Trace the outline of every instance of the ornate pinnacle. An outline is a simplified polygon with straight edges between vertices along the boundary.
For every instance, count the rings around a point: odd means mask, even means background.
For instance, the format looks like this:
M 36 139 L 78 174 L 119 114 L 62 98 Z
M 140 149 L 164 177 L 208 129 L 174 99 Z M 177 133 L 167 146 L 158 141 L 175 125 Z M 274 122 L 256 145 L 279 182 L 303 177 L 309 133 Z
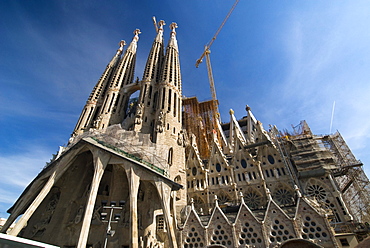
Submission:
M 123 48 L 126 44 L 127 43 L 123 40 L 121 40 L 118 45 L 119 45 L 119 49 L 117 50 L 117 54 L 115 55 L 121 55 L 123 50 Z
M 137 35 L 141 34 L 140 29 L 135 29 L 135 31 L 133 32 L 135 36 L 139 36 Z
M 135 35 L 132 41 L 135 42 L 133 41 L 137 42 L 139 40 L 139 36 L 138 36 L 141 32 L 140 33 L 140 29 L 135 29 L 133 33 Z
M 119 46 L 122 47 L 126 45 L 126 42 L 123 40 L 122 39 L 119 43 Z
M 163 26 L 166 25 L 164 20 L 160 20 L 158 23 L 159 29 L 162 29 L 163 31 Z
M 175 29 L 178 28 L 177 23 L 174 22 L 169 25 L 171 26 L 169 26 L 172 31 L 172 32 L 176 33 Z

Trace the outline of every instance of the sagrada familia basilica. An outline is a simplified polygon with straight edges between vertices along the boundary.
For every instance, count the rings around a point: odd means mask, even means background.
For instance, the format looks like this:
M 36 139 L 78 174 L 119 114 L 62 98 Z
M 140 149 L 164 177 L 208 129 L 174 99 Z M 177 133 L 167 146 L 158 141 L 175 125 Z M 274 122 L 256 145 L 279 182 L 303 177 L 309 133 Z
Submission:
M 164 46 L 164 21 L 160 21 L 144 70 L 142 79 L 135 79 L 134 72 L 140 31 L 135 29 L 133 39 L 126 49 L 123 41 L 90 94 L 69 141 L 36 177 L 8 211 L 10 215 L 1 232 L 66 248 L 104 247 L 135 248 L 169 247 L 173 248 L 224 247 L 354 247 L 366 237 L 369 231 L 369 181 L 363 171 L 361 162 L 355 158 L 339 133 L 322 136 L 313 134 L 304 120 L 292 132 L 280 131 L 273 125 L 266 130 L 253 114 L 250 107 L 246 106 L 245 118 L 237 120 L 231 109 L 228 123 L 221 123 L 215 111 L 213 101 L 198 102 L 197 97 L 187 98 L 183 96 L 178 43 L 176 37 L 176 23 L 170 24 L 169 41 Z

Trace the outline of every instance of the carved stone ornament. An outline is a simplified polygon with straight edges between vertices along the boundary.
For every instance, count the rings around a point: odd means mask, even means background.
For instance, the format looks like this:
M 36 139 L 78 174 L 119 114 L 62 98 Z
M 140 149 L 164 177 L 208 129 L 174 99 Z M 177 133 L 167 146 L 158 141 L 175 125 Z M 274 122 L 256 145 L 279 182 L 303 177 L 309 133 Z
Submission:
M 164 125 L 164 112 L 162 111 L 161 110 L 158 116 L 158 119 L 156 129 L 157 132 L 162 133 L 164 129 L 163 127 Z

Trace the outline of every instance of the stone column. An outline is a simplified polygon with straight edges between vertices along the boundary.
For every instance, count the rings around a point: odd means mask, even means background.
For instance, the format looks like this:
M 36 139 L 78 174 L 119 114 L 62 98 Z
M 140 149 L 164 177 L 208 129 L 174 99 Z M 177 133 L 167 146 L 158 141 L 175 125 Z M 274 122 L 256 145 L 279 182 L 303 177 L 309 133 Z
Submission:
M 42 202 L 49 192 L 54 184 L 56 175 L 56 171 L 54 171 L 52 175 L 49 178 L 47 182 L 35 199 L 22 216 L 11 231 L 10 230 L 9 235 L 16 236 L 17 236 L 22 229 L 27 223 L 29 219 Z
M 170 196 L 171 190 L 170 186 L 167 185 L 162 182 L 164 181 L 158 181 L 156 182 L 155 183 L 156 187 L 161 198 L 161 203 L 163 211 L 164 217 L 168 231 L 169 244 L 171 248 L 177 248 L 177 242 L 173 222 L 171 217 L 170 202 Z
M 94 161 L 94 173 L 93 178 L 91 184 L 90 191 L 86 207 L 79 238 L 77 248 L 85 248 L 87 243 L 90 226 L 93 213 L 99 186 L 102 176 L 110 158 L 110 155 L 100 150 L 93 151 Z
M 58 159 L 58 163 L 55 167 L 54 171 L 50 171 L 50 175 L 48 180 L 40 192 L 30 205 L 27 204 L 30 198 L 33 198 L 33 193 L 37 191 L 38 186 L 36 182 L 30 184 L 31 188 L 28 191 L 26 195 L 21 198 L 25 202 L 21 202 L 15 206 L 15 208 L 12 213 L 3 227 L 1 231 L 2 233 L 6 233 L 6 231 L 16 219 L 22 212 L 22 209 L 28 207 L 26 211 L 16 224 L 17 229 L 13 229 L 14 231 L 8 233 L 12 235 L 17 236 L 20 231 L 27 223 L 29 219 L 45 198 L 50 191 L 55 182 L 64 174 L 69 167 L 71 160 L 79 151 L 79 149 L 73 150 L 75 151 L 68 152 L 69 155 L 62 158 Z M 65 164 L 65 167 L 60 165 Z M 41 184 L 39 178 L 39 184 Z M 18 227 L 20 229 L 17 231 Z
M 130 203 L 130 236 L 131 244 L 130 248 L 138 248 L 139 246 L 138 224 L 137 205 L 137 199 L 138 191 L 140 183 L 140 178 L 135 172 L 131 166 L 129 169 L 126 169 L 126 173 L 128 177 L 129 187 L 130 193 L 129 197 Z

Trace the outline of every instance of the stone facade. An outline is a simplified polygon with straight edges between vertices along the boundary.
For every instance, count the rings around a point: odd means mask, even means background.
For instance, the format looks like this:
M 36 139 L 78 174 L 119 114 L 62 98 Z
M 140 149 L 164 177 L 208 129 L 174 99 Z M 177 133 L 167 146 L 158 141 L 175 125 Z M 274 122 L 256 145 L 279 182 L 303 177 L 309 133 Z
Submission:
M 238 121 L 231 109 L 230 122 L 211 127 L 202 124 L 202 115 L 195 116 L 190 108 L 183 108 L 182 85 L 175 22 L 170 25 L 170 38 L 165 49 L 163 35 L 165 22 L 161 20 L 156 28 L 157 33 L 147 60 L 142 80 L 134 80 L 136 50 L 140 31 L 135 29 L 132 41 L 124 52 L 125 41 L 121 41 L 117 51 L 89 96 L 67 146 L 40 173 L 27 188 L 9 211 L 11 215 L 1 231 L 63 247 L 129 247 L 133 248 L 158 247 L 341 247 L 335 236 L 348 237 L 353 244 L 355 227 L 345 232 L 342 228 L 355 223 L 351 207 L 344 197 L 333 170 L 338 168 L 334 153 L 323 145 L 324 138 L 313 135 L 306 124 L 299 135 L 290 136 L 279 132 L 273 125 L 267 132 L 247 107 L 247 116 Z M 190 116 L 196 119 L 192 127 L 186 119 Z M 21 215 L 13 229 L 8 228 Z M 138 91 L 139 97 L 134 99 L 133 94 Z

